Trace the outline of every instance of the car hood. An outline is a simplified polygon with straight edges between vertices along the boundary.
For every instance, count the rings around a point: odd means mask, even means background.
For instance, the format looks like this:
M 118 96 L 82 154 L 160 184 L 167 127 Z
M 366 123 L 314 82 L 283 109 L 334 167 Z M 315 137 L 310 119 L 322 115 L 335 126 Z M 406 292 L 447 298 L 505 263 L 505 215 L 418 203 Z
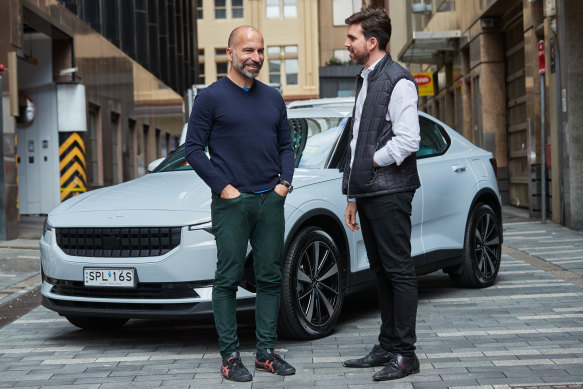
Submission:
M 140 226 L 179 226 L 195 224 L 210 220 L 211 193 L 207 185 L 192 171 L 179 171 L 149 174 L 134 180 L 117 185 L 94 190 L 72 198 L 60 204 L 49 215 L 49 223 L 54 227 L 117 227 Z M 319 182 L 340 177 L 337 170 L 296 169 L 293 182 L 295 187 L 299 188 Z

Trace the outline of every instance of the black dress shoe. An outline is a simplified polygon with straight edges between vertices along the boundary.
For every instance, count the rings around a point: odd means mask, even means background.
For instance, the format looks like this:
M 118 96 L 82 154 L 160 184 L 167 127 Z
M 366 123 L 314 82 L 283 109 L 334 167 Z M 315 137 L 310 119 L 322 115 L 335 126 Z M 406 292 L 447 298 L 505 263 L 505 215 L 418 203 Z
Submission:
M 411 374 L 419 373 L 420 369 L 420 364 L 418 359 L 416 355 L 412 357 L 406 357 L 400 354 L 396 354 L 394 359 L 384 368 L 372 376 L 375 381 L 381 381 L 397 379 L 405 377 Z
M 385 366 L 396 356 L 391 352 L 387 351 L 378 345 L 374 345 L 372 350 L 369 354 L 362 358 L 358 359 L 347 360 L 343 362 L 343 366 L 347 367 L 358 368 L 362 368 L 378 366 Z

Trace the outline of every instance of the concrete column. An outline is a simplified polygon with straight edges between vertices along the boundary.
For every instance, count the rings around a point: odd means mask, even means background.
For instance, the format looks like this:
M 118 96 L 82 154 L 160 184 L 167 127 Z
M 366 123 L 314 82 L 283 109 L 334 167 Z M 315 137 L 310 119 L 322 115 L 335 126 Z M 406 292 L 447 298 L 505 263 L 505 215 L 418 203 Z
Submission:
M 580 197 L 583 192 L 583 73 L 583 62 L 583 30 L 580 25 L 583 18 L 583 8 L 580 0 L 557 0 L 558 30 L 559 46 L 561 50 L 561 92 L 564 103 L 562 107 L 563 131 L 563 164 L 565 215 L 565 226 L 577 230 L 583 230 L 583 202 Z
M 3 170 L 4 180 L 0 187 L 0 210 L 4 224 L 0 240 L 7 240 L 16 239 L 18 235 L 18 222 L 19 218 L 18 207 L 17 165 L 16 156 L 16 129 L 15 118 L 11 116 L 9 80 L 12 71 L 16 73 L 17 69 L 12 69 L 8 59 L 8 53 L 17 51 L 21 38 L 21 6 L 18 1 L 0 1 L 0 38 L 0 62 L 6 66 L 2 76 L 2 88 L 0 88 L 0 102 L 2 108 L 0 132 L 2 152 L 3 159 L 0 166 Z
M 496 32 L 482 33 L 480 37 L 481 51 L 480 89 L 482 104 L 482 119 L 484 147 L 493 153 L 498 162 L 502 166 L 507 166 L 507 144 L 506 121 L 505 86 L 504 55 L 504 43 L 503 34 Z

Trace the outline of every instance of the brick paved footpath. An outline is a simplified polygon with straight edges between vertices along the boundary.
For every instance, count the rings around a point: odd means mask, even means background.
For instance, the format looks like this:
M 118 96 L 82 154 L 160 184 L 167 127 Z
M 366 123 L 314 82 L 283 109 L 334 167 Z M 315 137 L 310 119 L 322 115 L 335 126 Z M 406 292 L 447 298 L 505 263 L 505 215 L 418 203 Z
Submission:
M 121 331 L 104 333 L 80 331 L 56 314 L 41 307 L 0 330 L 0 388 L 146 388 L 155 387 L 178 388 L 308 388 L 317 387 L 340 388 L 547 388 L 583 388 L 583 288 L 582 279 L 583 235 L 555 225 L 536 222 L 505 223 L 505 244 L 502 265 L 498 281 L 493 287 L 477 290 L 455 288 L 445 274 L 436 273 L 420 278 L 420 301 L 418 315 L 418 355 L 421 362 L 421 373 L 394 382 L 374 383 L 370 377 L 377 369 L 350 369 L 342 367 L 341 360 L 361 356 L 369 351 L 377 336 L 379 324 L 378 306 L 373 291 L 348 298 L 336 331 L 329 337 L 313 341 L 280 341 L 277 346 L 280 353 L 299 370 L 295 376 L 279 377 L 253 370 L 254 338 L 252 320 L 246 319 L 240 330 L 243 360 L 255 376 L 252 383 L 235 384 L 221 379 L 216 334 L 212 323 L 153 321 L 130 321 Z

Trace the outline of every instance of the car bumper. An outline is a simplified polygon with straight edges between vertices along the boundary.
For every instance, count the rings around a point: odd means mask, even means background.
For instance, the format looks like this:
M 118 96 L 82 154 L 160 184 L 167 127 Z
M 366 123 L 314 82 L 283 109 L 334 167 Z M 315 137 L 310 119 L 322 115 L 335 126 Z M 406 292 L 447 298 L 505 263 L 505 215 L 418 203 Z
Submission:
M 108 300 L 96 301 L 93 299 L 85 299 L 55 298 L 49 294 L 47 295 L 43 294 L 41 304 L 45 307 L 58 313 L 63 316 L 83 316 L 117 318 L 144 319 L 167 319 L 171 318 L 184 319 L 209 316 L 213 313 L 211 301 L 169 303 L 162 301 L 153 303 L 133 301 L 129 303 Z M 242 297 L 237 299 L 237 311 L 249 311 L 254 309 L 255 305 L 255 297 Z
M 213 236 L 204 230 L 190 231 L 185 226 L 182 230 L 181 244 L 164 255 L 152 257 L 122 258 L 83 257 L 66 255 L 57 245 L 54 233 L 47 232 L 40 241 L 42 280 L 42 305 L 64 316 L 91 316 L 129 318 L 189 318 L 212 313 L 212 285 L 216 264 L 216 248 Z M 105 287 L 85 287 L 83 277 L 85 267 L 98 268 L 130 268 L 135 270 L 136 284 L 134 288 Z M 239 286 L 236 297 L 241 310 L 254 308 L 255 294 Z

